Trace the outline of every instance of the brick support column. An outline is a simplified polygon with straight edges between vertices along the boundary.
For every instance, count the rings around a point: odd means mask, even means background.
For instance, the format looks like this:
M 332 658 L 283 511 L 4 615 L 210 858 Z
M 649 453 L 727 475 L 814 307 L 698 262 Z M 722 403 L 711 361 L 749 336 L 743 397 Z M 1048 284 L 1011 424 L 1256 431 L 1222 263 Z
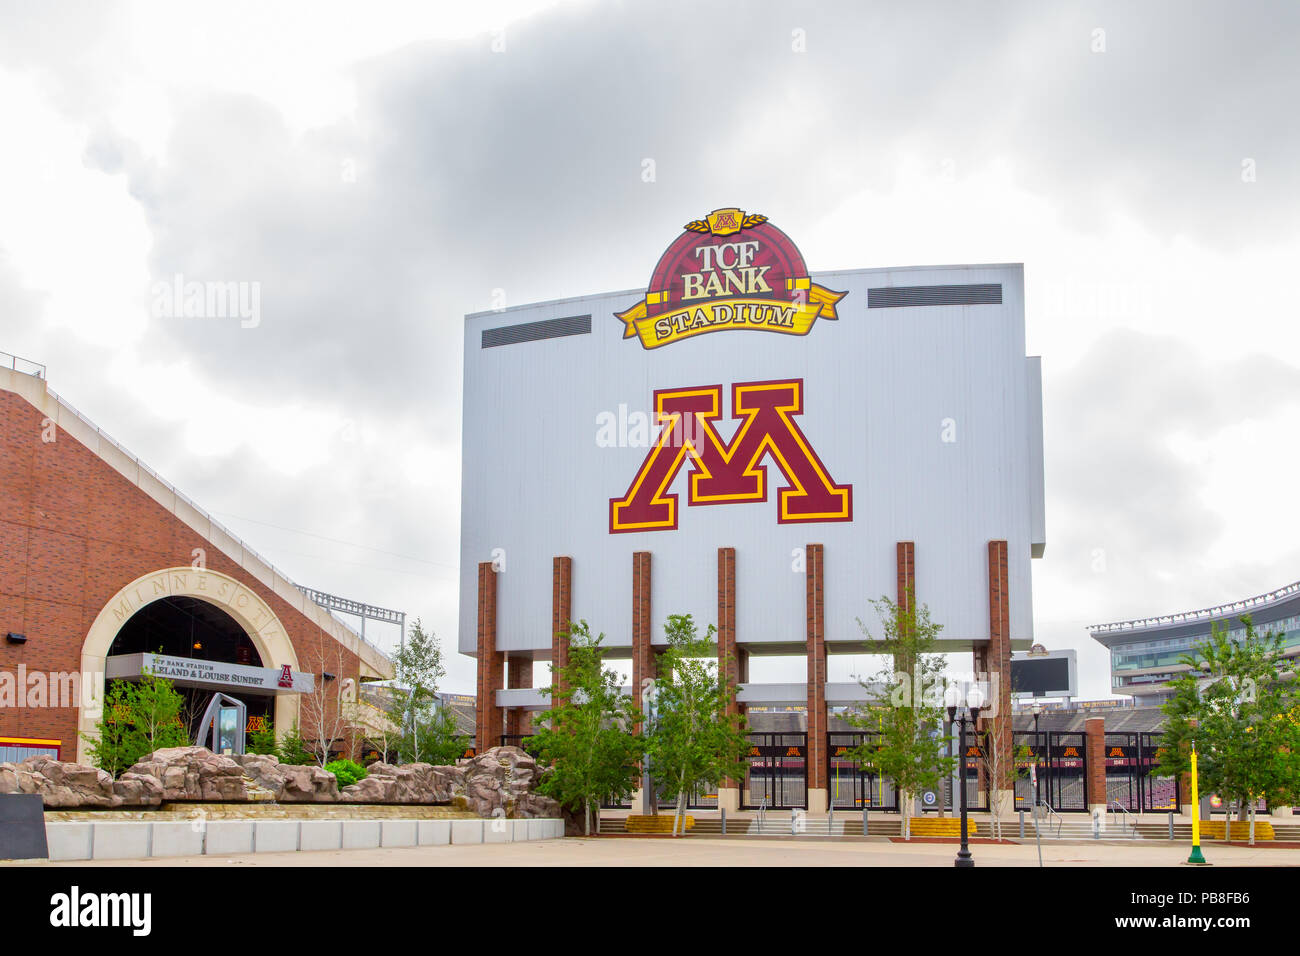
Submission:
M 510 655 L 508 659 L 507 684 L 509 689 L 518 689 L 533 688 L 533 662 L 530 656 Z M 518 706 L 506 710 L 505 719 L 505 734 L 510 735 L 526 735 L 532 732 L 531 712 Z
M 658 672 L 656 655 L 653 644 L 652 608 L 651 604 L 652 566 L 651 552 L 641 551 L 632 554 L 632 692 L 635 706 L 639 711 L 642 705 L 643 684 L 648 679 L 654 679 Z M 635 813 L 650 814 L 657 810 L 641 786 L 632 793 L 631 803 Z M 633 729 L 639 733 L 642 725 L 638 720 Z
M 478 565 L 477 633 L 476 735 L 475 745 L 479 754 L 499 744 L 503 731 L 502 709 L 496 706 L 496 691 L 504 687 L 505 654 L 496 650 L 496 637 L 497 575 L 491 562 L 483 562 Z
M 807 544 L 805 554 L 807 650 L 808 675 L 807 680 L 807 746 L 806 751 L 808 788 L 807 805 L 809 814 L 825 814 L 828 809 L 827 765 L 826 750 L 827 719 L 825 693 L 826 673 L 826 654 L 824 624 L 823 544 Z
M 914 543 L 910 541 L 901 541 L 896 544 L 897 587 L 896 602 L 900 609 L 907 609 L 915 598 L 915 566 Z
M 906 612 L 916 599 L 915 590 L 915 570 L 914 543 L 909 541 L 901 541 L 896 543 L 896 570 L 897 574 L 896 595 L 896 603 L 900 612 Z M 904 664 L 895 654 L 894 665 L 896 671 L 910 668 L 912 664 Z
M 1086 787 L 1087 803 L 1090 811 L 1100 808 L 1104 813 L 1107 803 L 1105 760 L 1105 734 L 1104 717 L 1087 718 L 1085 723 L 1086 761 Z
M 643 551 L 633 553 L 632 572 L 632 689 L 635 705 L 640 708 L 643 684 L 646 679 L 653 679 L 657 674 L 656 657 L 653 645 L 652 611 L 651 604 L 651 553 Z
M 735 548 L 724 547 L 718 549 L 717 558 L 718 580 L 717 603 L 719 675 L 739 685 L 748 681 L 748 650 L 737 643 L 736 632 Z M 740 791 L 744 781 L 727 778 L 720 784 L 719 807 L 736 812 L 740 809 Z M 727 707 L 727 714 L 744 716 L 746 706 L 734 700 Z
M 565 683 L 562 678 L 562 669 L 568 665 L 569 638 L 568 631 L 572 618 L 571 596 L 572 578 L 572 557 L 556 556 L 553 560 L 552 618 L 551 624 L 552 644 L 552 691 L 564 688 Z M 553 692 L 552 708 L 558 706 L 558 699 Z
M 993 725 L 994 731 L 990 744 L 998 748 L 1000 756 L 999 765 L 1010 768 L 1012 764 L 1011 675 L 1010 669 L 1011 645 L 1009 609 L 1008 549 L 1006 540 L 993 540 L 988 543 L 989 640 L 985 646 L 974 651 L 976 672 L 987 674 L 990 682 L 990 692 L 996 695 L 996 701 L 989 701 L 990 705 L 996 704 L 998 718 Z M 1014 791 L 1011 781 L 984 781 L 981 768 L 981 780 L 1005 802 Z M 1010 796 L 1010 806 L 1014 807 L 1014 797 Z M 987 721 L 980 721 L 981 732 Z

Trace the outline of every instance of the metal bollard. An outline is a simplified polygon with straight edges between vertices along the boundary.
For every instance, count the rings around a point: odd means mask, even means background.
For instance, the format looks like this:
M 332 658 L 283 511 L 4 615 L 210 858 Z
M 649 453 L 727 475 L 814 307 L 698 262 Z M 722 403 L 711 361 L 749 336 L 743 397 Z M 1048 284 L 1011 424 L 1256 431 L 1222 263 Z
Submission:
M 869 804 L 864 804 L 862 814 L 862 824 L 863 836 L 865 837 L 869 835 Z
M 1025 837 L 1025 825 L 1024 810 L 1020 809 L 1018 813 L 1019 817 L 1019 838 L 1023 840 Z
M 1169 838 L 1172 842 L 1175 833 L 1174 826 L 1174 813 L 1171 811 L 1168 815 L 1168 824 Z
M 725 806 L 721 808 L 721 834 L 725 836 L 727 832 L 726 817 L 726 811 Z

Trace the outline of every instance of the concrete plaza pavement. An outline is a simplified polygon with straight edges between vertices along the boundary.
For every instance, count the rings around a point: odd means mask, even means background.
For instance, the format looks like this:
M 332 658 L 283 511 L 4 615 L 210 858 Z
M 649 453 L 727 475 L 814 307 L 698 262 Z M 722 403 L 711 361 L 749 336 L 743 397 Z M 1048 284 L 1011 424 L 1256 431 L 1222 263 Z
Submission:
M 412 866 L 802 866 L 951 867 L 958 846 L 954 843 L 898 843 L 880 839 L 856 840 L 705 838 L 676 839 L 605 837 L 575 838 L 507 844 L 444 845 L 424 847 L 162 858 L 138 860 L 84 861 L 0 864 L 84 867 L 103 866 L 335 867 Z M 1042 851 L 1044 867 L 1094 867 L 1181 866 L 1190 851 L 1187 842 L 1136 841 L 1120 843 L 1045 843 Z M 1208 861 L 1219 866 L 1300 866 L 1300 848 L 1259 846 L 1255 848 L 1208 843 L 1203 848 Z M 971 851 L 977 866 L 1038 866 L 1038 851 L 1032 841 L 1021 844 L 974 844 Z

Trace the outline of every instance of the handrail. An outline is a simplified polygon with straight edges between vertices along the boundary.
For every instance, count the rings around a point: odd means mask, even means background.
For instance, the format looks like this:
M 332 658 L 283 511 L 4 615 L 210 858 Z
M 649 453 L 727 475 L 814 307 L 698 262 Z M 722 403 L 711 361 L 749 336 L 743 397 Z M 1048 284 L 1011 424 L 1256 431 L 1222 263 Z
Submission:
M 1112 807 L 1118 810 L 1125 815 L 1121 818 L 1122 828 L 1128 830 L 1132 838 L 1136 838 L 1138 832 L 1135 822 L 1130 821 L 1131 816 L 1130 811 L 1117 800 L 1111 799 L 1107 806 L 1107 814 L 1113 813 Z
M 766 805 L 766 794 L 763 795 L 759 810 L 759 823 L 758 830 L 760 834 L 762 834 L 764 825 Z
M 1041 807 L 1047 811 L 1049 827 L 1053 817 L 1056 821 L 1056 835 L 1058 839 L 1061 833 L 1061 829 L 1065 819 L 1058 813 L 1045 801 L 1040 800 L 1036 803 L 1036 807 Z M 1038 822 L 1035 818 L 1035 827 L 1038 828 Z
M 21 374 L 26 374 L 44 380 L 47 374 L 46 366 L 44 365 L 11 353 L 0 351 L 0 365 L 6 366 L 10 369 Z M 30 369 L 19 367 L 19 363 L 29 367 Z

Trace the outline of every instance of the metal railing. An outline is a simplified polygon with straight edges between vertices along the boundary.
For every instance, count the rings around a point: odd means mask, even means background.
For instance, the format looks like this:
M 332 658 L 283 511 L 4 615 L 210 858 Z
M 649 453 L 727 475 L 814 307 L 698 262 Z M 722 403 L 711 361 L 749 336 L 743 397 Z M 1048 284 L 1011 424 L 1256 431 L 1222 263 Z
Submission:
M 764 823 L 765 819 L 766 801 L 767 798 L 765 793 L 762 799 L 759 810 L 758 821 L 758 830 L 759 834 L 763 834 Z
M 1119 818 L 1121 825 L 1121 829 L 1127 831 L 1131 838 L 1137 839 L 1138 831 L 1136 826 L 1136 822 L 1132 820 L 1130 812 L 1118 800 L 1112 800 L 1108 802 L 1107 811 L 1108 816 L 1112 815 L 1116 809 L 1124 815 Z
M 1040 800 L 1035 804 L 1034 821 L 1036 832 L 1041 829 L 1039 818 L 1039 809 L 1046 811 L 1047 817 L 1046 816 L 1047 825 L 1049 829 L 1054 819 L 1056 823 L 1056 835 L 1058 839 L 1061 833 L 1061 829 L 1065 819 L 1051 807 L 1049 803 Z
M 251 547 L 241 538 L 145 463 L 97 425 L 47 384 L 46 391 L 61 407 L 74 415 L 87 428 L 94 432 L 102 442 L 106 442 L 139 469 L 196 512 L 214 528 L 219 530 L 235 542 L 248 555 L 265 565 L 276 575 L 310 599 L 310 594 L 302 588 L 286 573 Z M 354 630 L 346 623 L 331 615 L 333 619 L 363 643 L 386 658 L 387 654 L 378 646 Z M 37 376 L 43 379 L 44 366 L 39 366 L 43 372 Z M 2 357 L 8 353 L 0 353 Z
M 10 353 L 0 351 L 0 366 L 7 367 L 14 371 L 45 380 L 47 371 L 46 366 Z
M 1274 603 L 1281 599 L 1300 592 L 1300 581 L 1260 595 L 1213 607 L 1161 616 L 1089 626 L 1088 630 L 1095 635 L 1125 630 L 1136 630 L 1159 625 L 1201 621 L 1223 617 L 1262 605 Z

